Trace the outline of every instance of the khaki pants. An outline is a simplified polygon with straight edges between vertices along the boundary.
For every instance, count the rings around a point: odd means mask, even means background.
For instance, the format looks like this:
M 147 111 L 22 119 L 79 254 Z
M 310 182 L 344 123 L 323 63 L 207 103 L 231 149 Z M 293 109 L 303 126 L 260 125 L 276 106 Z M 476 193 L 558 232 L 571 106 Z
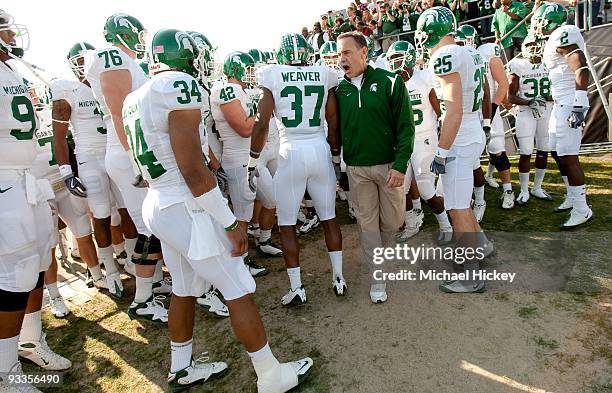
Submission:
M 397 232 L 404 220 L 405 202 L 404 187 L 389 188 L 386 183 L 391 163 L 374 166 L 347 166 L 347 170 L 352 202 L 357 212 L 357 218 L 362 232 L 366 233 L 381 232 Z

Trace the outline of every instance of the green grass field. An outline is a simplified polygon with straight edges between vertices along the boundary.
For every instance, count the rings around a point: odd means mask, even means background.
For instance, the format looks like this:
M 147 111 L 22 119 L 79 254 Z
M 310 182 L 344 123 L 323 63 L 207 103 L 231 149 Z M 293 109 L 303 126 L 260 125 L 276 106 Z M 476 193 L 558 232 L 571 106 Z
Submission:
M 297 309 L 286 309 L 279 304 L 287 285 L 282 259 L 262 260 L 272 271 L 270 275 L 257 280 L 258 288 L 255 299 L 264 317 L 271 345 L 280 359 L 288 359 L 307 354 L 315 359 L 315 371 L 299 392 L 520 392 L 612 392 L 612 262 L 606 251 L 612 229 L 611 197 L 612 191 L 612 156 L 582 158 L 587 180 L 588 199 L 596 218 L 575 233 L 595 232 L 601 242 L 595 243 L 585 263 L 585 274 L 598 283 L 598 292 L 587 294 L 561 292 L 545 293 L 525 293 L 496 291 L 474 296 L 446 296 L 436 293 L 394 293 L 386 305 L 373 306 L 358 285 L 352 286 L 346 299 L 335 299 L 328 285 L 329 267 L 321 229 L 301 238 L 304 283 L 309 291 L 309 303 Z M 49 345 L 73 361 L 73 368 L 65 373 L 65 386 L 47 391 L 78 392 L 154 392 L 166 390 L 165 382 L 170 360 L 167 328 L 129 320 L 126 311 L 133 295 L 134 279 L 126 280 L 127 296 L 119 302 L 102 292 L 85 304 L 71 306 L 74 314 L 63 320 L 54 319 L 47 311 L 44 316 Z M 214 360 L 225 360 L 230 366 L 230 372 L 222 379 L 192 390 L 206 392 L 254 392 L 256 378 L 246 354 L 233 336 L 227 319 L 216 319 L 197 310 L 194 343 L 194 356 L 207 349 Z M 487 209 L 482 226 L 488 231 L 515 232 L 557 232 L 568 214 L 553 214 L 552 210 L 563 198 L 564 186 L 552 160 L 543 186 L 555 199 L 553 203 L 531 199 L 527 207 L 502 212 L 500 205 L 501 190 L 486 189 Z M 358 247 L 357 226 L 348 219 L 345 204 L 338 202 L 338 215 L 345 241 L 346 276 L 349 283 L 358 282 L 358 269 L 350 260 Z M 484 375 L 462 366 L 467 361 L 492 372 Z M 426 227 L 435 228 L 435 218 L 426 210 Z M 513 188 L 518 191 L 518 175 L 513 161 Z M 519 381 L 524 387 L 519 389 L 507 381 Z M 25 370 L 36 370 L 30 364 Z

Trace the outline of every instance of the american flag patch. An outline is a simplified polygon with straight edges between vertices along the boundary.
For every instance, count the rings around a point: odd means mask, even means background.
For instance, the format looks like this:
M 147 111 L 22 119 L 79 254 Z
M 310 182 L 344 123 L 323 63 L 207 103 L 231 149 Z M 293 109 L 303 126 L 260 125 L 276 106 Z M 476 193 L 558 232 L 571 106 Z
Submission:
M 153 53 L 157 54 L 158 53 L 162 53 L 164 52 L 164 48 L 163 45 L 158 45 L 153 47 Z

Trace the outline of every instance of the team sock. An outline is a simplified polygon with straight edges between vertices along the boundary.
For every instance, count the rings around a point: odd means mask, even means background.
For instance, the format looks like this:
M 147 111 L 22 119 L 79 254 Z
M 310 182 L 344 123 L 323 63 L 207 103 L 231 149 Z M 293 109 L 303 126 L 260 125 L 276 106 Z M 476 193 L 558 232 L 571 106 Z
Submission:
M 489 163 L 487 167 L 486 175 L 489 177 L 492 177 L 495 169 L 495 166 L 493 164 Z
M 442 228 L 447 228 L 451 227 L 451 225 L 447 214 L 446 211 L 441 212 L 443 213 L 437 214 L 436 213 L 436 218 L 441 229 Z
M 18 349 L 19 335 L 4 339 L 0 339 L 0 373 L 8 373 L 12 368 L 18 361 Z
M 535 170 L 533 189 L 539 189 L 542 187 L 542 183 L 545 176 L 546 170 L 547 169 L 543 169 L 537 168 Z
M 170 372 L 175 373 L 188 367 L 191 363 L 193 342 L 193 338 L 187 341 L 182 343 L 178 343 L 171 341 L 171 363 Z
M 163 279 L 163 271 L 162 266 L 163 268 L 163 259 L 159 259 L 157 262 L 152 280 L 152 282 L 156 283 L 162 281 Z
M 485 203 L 484 194 L 484 185 L 479 187 L 474 187 L 474 195 L 475 203 L 478 204 L 483 204 Z
M 412 200 L 413 208 L 413 209 L 417 210 L 421 210 L 422 208 L 421 203 L 421 199 L 419 198 Z
M 89 270 L 94 281 L 96 281 L 102 278 L 102 274 L 100 264 L 97 265 L 93 267 L 88 267 Z
M 42 331 L 41 310 L 31 313 L 25 314 L 24 317 L 21 328 L 19 339 L 20 342 L 31 341 L 39 341 L 42 335 Z
M 260 231 L 259 240 L 260 243 L 264 243 L 265 242 L 271 238 L 271 234 L 272 230 L 271 229 L 265 230 L 261 229 Z
M 589 208 L 586 202 L 586 188 L 584 184 L 579 186 L 569 186 L 569 193 L 572 199 L 572 204 L 573 208 L 577 210 L 577 212 L 586 214 Z
M 566 197 L 569 197 L 569 181 L 567 176 L 562 176 L 562 179 L 565 185 L 566 189 Z
M 502 186 L 504 191 L 512 191 L 512 187 L 511 183 L 503 183 Z
M 115 255 L 118 255 L 125 250 L 125 242 L 122 242 L 118 244 L 112 244 L 112 247 L 114 251 Z
M 134 301 L 138 303 L 143 303 L 147 301 L 152 295 L 152 291 L 153 277 L 142 277 L 136 276 L 136 290 L 135 294 Z
M 106 271 L 107 276 L 111 274 L 116 273 L 118 270 L 113 257 L 113 250 L 112 246 L 107 246 L 109 247 L 99 248 L 98 251 L 99 257 L 99 261 L 103 263 Z
M 405 223 L 408 224 L 410 220 L 410 216 L 411 218 L 413 214 L 414 208 L 411 210 L 409 210 L 405 212 Z
M 291 289 L 294 290 L 301 287 L 302 286 L 301 279 L 300 271 L 300 267 L 295 267 L 297 268 L 287 268 L 287 273 L 289 277 Z
M 529 181 L 530 173 L 528 172 L 522 173 L 524 172 L 520 172 L 519 175 L 521 193 L 528 193 L 529 191 Z M 534 183 L 534 188 L 536 188 L 535 185 L 535 180 Z
M 334 278 L 338 277 L 343 278 L 342 267 L 342 251 L 332 251 L 328 252 L 332 267 L 332 271 L 333 277 Z
M 273 354 L 270 348 L 268 342 L 266 345 L 260 349 L 255 352 L 248 352 L 249 356 L 250 357 L 258 379 L 260 379 L 278 367 L 280 364 Z
M 55 283 L 45 284 L 47 288 L 49 295 L 49 296 L 51 299 L 55 299 L 61 296 L 58 289 L 57 282 L 53 282 Z
M 137 242 L 137 238 L 126 238 L 124 242 L 125 246 L 125 250 L 127 255 L 127 259 L 130 263 L 133 256 L 134 250 Z

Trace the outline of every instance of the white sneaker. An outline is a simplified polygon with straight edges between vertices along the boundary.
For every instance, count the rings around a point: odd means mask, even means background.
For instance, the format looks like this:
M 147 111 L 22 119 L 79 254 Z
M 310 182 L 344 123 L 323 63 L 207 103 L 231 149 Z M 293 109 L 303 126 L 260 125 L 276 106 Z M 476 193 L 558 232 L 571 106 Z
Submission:
M 171 392 L 179 392 L 188 389 L 188 388 L 205 382 L 211 379 L 217 378 L 223 375 L 229 366 L 224 362 L 218 362 L 206 363 L 209 359 L 209 358 L 206 352 L 203 357 L 191 361 L 191 364 L 186 368 L 175 373 L 169 372 L 167 380 Z
M 343 277 L 336 277 L 333 279 L 332 286 L 333 290 L 337 297 L 338 296 L 344 296 L 346 291 L 347 291 L 347 285 Z
M 135 265 L 131 260 L 127 259 L 126 258 L 124 265 L 123 265 L 125 272 L 134 277 L 136 277 L 136 270 Z
M 305 290 L 302 285 L 294 290 L 290 288 L 287 294 L 284 295 L 281 300 L 281 303 L 286 306 L 291 305 L 300 305 L 306 303 L 307 299 Z
M 573 205 L 571 199 L 569 199 L 567 195 L 566 195 L 562 203 L 553 210 L 556 213 L 564 212 L 569 210 L 572 209 Z
M 46 341 L 46 334 L 42 333 L 40 341 L 25 341 L 19 342 L 19 356 L 32 362 L 44 369 L 50 371 L 58 371 L 65 370 L 71 367 L 72 363 L 67 359 L 56 353 L 50 349 Z
M 201 297 L 196 298 L 196 302 L 207 311 L 215 316 L 220 317 L 229 317 L 229 312 L 227 306 L 220 300 L 215 290 L 214 289 L 204 293 Z
M 106 286 L 109 291 L 111 295 L 117 298 L 123 298 L 124 290 L 119 272 L 115 272 L 106 276 Z
M 541 188 L 532 188 L 530 192 L 536 198 L 548 201 L 552 201 L 553 199 L 546 191 Z
M 419 216 L 413 208 L 408 214 L 405 225 L 404 230 L 396 235 L 396 241 L 399 243 L 403 243 L 418 233 L 420 229 L 420 223 Z
M 70 310 L 69 309 L 66 305 L 62 297 L 60 296 L 56 298 L 51 298 L 49 299 L 51 310 L 55 318 L 59 318 L 60 319 L 65 317 L 69 315 L 70 314 Z
M 490 187 L 495 189 L 499 188 L 499 185 L 492 175 L 488 175 L 485 171 L 484 177 L 486 184 Z
M 275 369 L 269 372 L 265 376 L 258 378 L 257 385 L 257 393 L 283 393 L 293 389 L 304 381 L 312 369 L 313 361 L 311 358 L 307 357 L 297 361 L 279 364 Z
M 5 378 L 0 378 L 0 393 L 40 393 L 42 392 L 30 384 L 19 384 L 11 383 Z M 21 363 L 17 362 L 11 369 L 9 373 L 18 377 L 24 375 L 21 367 Z
M 128 316 L 132 319 L 139 319 L 159 323 L 167 323 L 168 319 L 168 312 L 165 308 L 162 302 L 165 296 L 152 296 L 147 301 L 142 303 L 132 302 L 128 310 Z
M 299 229 L 300 234 L 304 235 L 309 233 L 319 226 L 320 224 L 319 218 L 317 214 L 314 214 L 310 217 L 306 217 L 306 221 L 303 224 Z
M 257 251 L 266 256 L 279 257 L 283 256 L 283 253 L 280 247 L 274 243 L 273 243 L 271 239 L 269 239 L 264 242 L 259 242 L 257 246 Z
M 516 200 L 516 204 L 519 206 L 525 206 L 529 200 L 530 198 L 530 197 L 529 193 L 521 191 L 517 197 Z
M 441 245 L 447 244 L 451 242 L 453 238 L 453 230 L 451 226 L 448 227 L 441 227 L 439 230 L 437 238 L 437 242 L 440 246 Z
M 243 258 L 244 263 L 246 264 L 249 269 L 249 271 L 253 277 L 260 277 L 268 274 L 269 273 L 269 269 L 261 265 L 257 264 L 255 260 L 249 256 L 247 256 Z
M 152 293 L 156 295 L 164 295 L 168 296 L 171 295 L 172 291 L 172 280 L 170 277 L 166 277 L 160 281 L 152 283 Z
M 370 293 L 370 297 L 372 302 L 376 304 L 379 303 L 383 303 L 387 301 L 386 284 L 372 284 L 371 286 Z
M 513 191 L 509 190 L 505 190 L 507 191 L 504 191 L 501 198 L 502 200 L 502 209 L 508 210 L 513 208 L 514 206 L 514 195 Z
M 576 208 L 572 208 L 571 212 L 569 217 L 561 227 L 561 229 L 571 229 L 579 226 L 593 219 L 593 211 L 589 208 L 586 213 L 579 213 Z
M 473 212 L 477 222 L 481 222 L 484 216 L 484 215 L 486 208 L 486 202 L 481 203 L 483 204 L 474 203 L 473 208 Z

